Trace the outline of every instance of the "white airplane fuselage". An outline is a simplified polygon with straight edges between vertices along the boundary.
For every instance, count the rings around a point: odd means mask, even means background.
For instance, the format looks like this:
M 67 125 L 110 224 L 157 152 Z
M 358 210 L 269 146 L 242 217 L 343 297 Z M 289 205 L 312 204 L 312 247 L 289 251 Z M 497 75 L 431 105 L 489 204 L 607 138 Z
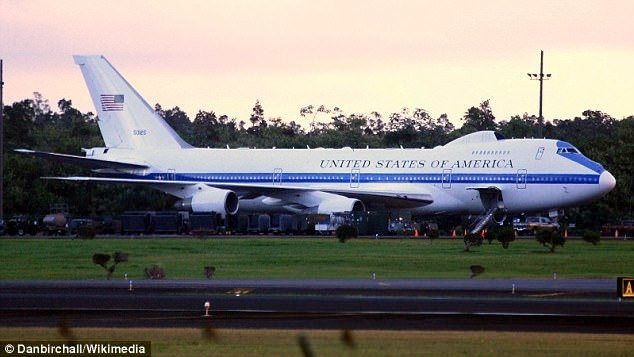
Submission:
M 614 178 L 597 163 L 585 158 L 581 153 L 558 153 L 559 148 L 572 146 L 562 141 L 543 139 L 513 139 L 453 144 L 429 149 L 229 149 L 196 148 L 169 150 L 109 150 L 106 154 L 93 156 L 100 159 L 146 162 L 151 168 L 144 170 L 132 170 L 129 174 L 120 176 L 128 179 L 197 182 L 212 186 L 248 187 L 252 188 L 278 186 L 288 189 L 295 187 L 320 191 L 368 191 L 395 192 L 412 197 L 418 194 L 430 194 L 434 202 L 410 208 L 414 214 L 477 213 L 485 210 L 478 188 L 496 187 L 502 193 L 504 206 L 508 212 L 532 212 L 579 205 L 599 199 L 614 186 Z M 242 209 L 254 211 L 285 211 L 274 199 L 270 204 L 259 200 L 248 201 L 244 198 L 240 203 Z M 285 195 L 282 190 L 274 196 L 283 201 L 292 201 L 299 193 L 293 191 Z M 168 192 L 178 197 L 187 197 L 188 190 L 177 190 Z M 103 150 L 95 149 L 95 154 Z

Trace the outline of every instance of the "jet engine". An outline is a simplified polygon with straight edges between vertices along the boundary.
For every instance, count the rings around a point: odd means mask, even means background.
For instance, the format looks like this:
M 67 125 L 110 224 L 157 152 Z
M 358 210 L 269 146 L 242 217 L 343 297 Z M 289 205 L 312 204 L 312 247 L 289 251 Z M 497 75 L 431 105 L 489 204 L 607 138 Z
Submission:
M 189 198 L 185 198 L 176 202 L 175 208 L 181 210 L 189 210 L 195 212 L 214 212 L 232 215 L 238 212 L 239 204 L 239 199 L 235 192 L 228 190 L 219 189 L 210 187 L 204 187 Z
M 325 214 L 345 212 L 353 212 L 365 211 L 365 205 L 360 200 L 337 195 L 337 196 L 331 198 L 323 201 L 320 203 L 317 210 L 319 214 Z

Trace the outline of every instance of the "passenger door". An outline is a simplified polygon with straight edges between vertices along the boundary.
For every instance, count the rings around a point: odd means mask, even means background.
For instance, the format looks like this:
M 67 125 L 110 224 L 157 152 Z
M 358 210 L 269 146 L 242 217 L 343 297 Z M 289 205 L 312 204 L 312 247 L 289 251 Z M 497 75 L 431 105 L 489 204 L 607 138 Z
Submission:
M 525 169 L 518 169 L 517 174 L 516 181 L 517 189 L 526 189 L 527 179 L 527 170 Z

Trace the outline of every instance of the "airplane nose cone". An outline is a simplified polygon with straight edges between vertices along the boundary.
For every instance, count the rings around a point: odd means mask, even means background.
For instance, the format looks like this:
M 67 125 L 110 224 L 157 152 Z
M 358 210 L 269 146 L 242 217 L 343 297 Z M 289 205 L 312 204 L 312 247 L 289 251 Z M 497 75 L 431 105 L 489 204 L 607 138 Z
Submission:
M 604 171 L 600 176 L 599 181 L 599 186 L 600 190 L 603 195 L 608 193 L 609 192 L 614 188 L 616 184 L 616 180 L 613 175 L 609 172 L 608 171 Z

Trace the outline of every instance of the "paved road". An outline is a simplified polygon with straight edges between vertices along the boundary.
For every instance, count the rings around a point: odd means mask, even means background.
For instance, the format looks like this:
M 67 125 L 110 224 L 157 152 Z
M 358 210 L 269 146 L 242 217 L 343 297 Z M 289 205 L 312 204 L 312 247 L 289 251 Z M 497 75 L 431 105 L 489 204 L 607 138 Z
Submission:
M 335 280 L 260 280 L 146 281 L 133 282 L 132 291 L 127 281 L 76 281 L 0 282 L 0 326 L 54 326 L 64 320 L 74 326 L 120 326 L 197 327 L 211 322 L 218 327 L 277 328 L 323 328 L 503 330 L 615 332 L 634 332 L 634 302 L 616 300 L 616 280 L 606 279 L 511 280 L 507 279 Z M 211 317 L 204 317 L 204 304 L 208 300 L 211 305 Z
M 138 291 L 193 291 L 215 293 L 225 293 L 229 290 L 239 288 L 247 288 L 259 293 L 266 294 L 280 293 L 334 295 L 366 293 L 376 295 L 413 295 L 462 296 L 467 295 L 486 296 L 497 295 L 501 296 L 520 295 L 524 296 L 531 295 L 549 294 L 575 296 L 590 296 L 609 299 L 616 298 L 616 279 L 476 279 L 394 279 L 390 280 L 372 279 L 269 279 L 265 280 L 255 279 L 231 280 L 145 280 L 133 281 L 133 290 Z M 74 290 L 78 292 L 99 291 L 118 291 L 129 288 L 129 281 L 121 280 L 56 281 L 0 281 L 0 290 L 4 292 L 9 291 L 33 291 Z

